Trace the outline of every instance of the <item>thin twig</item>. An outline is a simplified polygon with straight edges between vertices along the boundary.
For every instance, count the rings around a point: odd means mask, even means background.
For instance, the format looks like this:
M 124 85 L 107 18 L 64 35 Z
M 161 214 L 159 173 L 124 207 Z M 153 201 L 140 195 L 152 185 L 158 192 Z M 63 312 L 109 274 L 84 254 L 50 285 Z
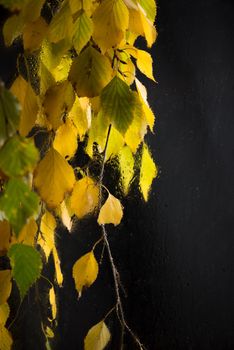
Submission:
M 126 321 L 121 298 L 120 293 L 120 288 L 123 288 L 120 280 L 120 276 L 115 264 L 114 261 L 111 249 L 108 238 L 106 229 L 104 224 L 101 225 L 102 230 L 104 245 L 107 249 L 107 251 L 110 263 L 113 276 L 115 290 L 116 298 L 116 306 L 115 306 L 118 319 L 119 319 L 121 328 L 121 339 L 120 350 L 124 349 L 123 348 L 123 344 L 125 331 L 125 328 L 129 333 L 139 348 L 141 350 L 145 350 L 145 348 L 138 338 L 131 329 L 128 325 Z M 102 195 L 103 181 L 105 165 L 106 156 L 107 148 L 111 130 L 111 125 L 110 123 L 108 130 L 106 141 L 104 149 L 101 170 L 99 180 L 99 205 L 98 207 L 100 212 L 102 202 Z

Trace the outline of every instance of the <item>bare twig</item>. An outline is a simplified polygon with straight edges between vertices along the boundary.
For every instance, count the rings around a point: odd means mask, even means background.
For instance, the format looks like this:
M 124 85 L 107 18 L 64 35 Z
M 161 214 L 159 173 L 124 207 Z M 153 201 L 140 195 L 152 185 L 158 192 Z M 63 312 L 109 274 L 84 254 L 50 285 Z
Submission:
M 117 316 L 119 320 L 121 328 L 121 337 L 120 350 L 124 349 L 123 348 L 124 342 L 124 338 L 125 330 L 127 330 L 133 339 L 140 350 L 145 350 L 145 348 L 138 338 L 128 325 L 126 321 L 120 294 L 120 289 L 121 287 L 126 295 L 126 293 L 121 282 L 119 273 L 116 267 L 109 242 L 107 232 L 104 224 L 101 225 L 104 244 L 104 247 L 106 247 L 110 263 L 113 276 L 115 290 L 116 298 L 116 304 L 115 308 L 116 310 Z M 98 208 L 100 212 L 102 202 L 102 195 L 103 181 L 105 165 L 106 157 L 106 153 L 109 139 L 111 131 L 111 125 L 110 123 L 108 130 L 106 141 L 104 149 L 101 170 L 99 180 L 99 204 Z

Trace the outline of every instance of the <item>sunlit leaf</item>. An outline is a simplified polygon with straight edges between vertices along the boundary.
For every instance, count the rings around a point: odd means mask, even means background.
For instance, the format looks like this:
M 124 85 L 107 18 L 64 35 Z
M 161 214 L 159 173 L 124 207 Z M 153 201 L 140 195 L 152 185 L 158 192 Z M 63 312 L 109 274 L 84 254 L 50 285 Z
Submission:
M 153 63 L 151 55 L 147 52 L 143 50 L 137 50 L 137 61 L 136 59 L 137 66 L 141 72 L 154 81 L 155 81 L 153 74 L 153 67 L 152 65 Z
M 0 221 L 0 256 L 5 256 L 9 248 L 10 243 L 11 231 L 10 225 L 8 221 L 7 220 L 4 220 Z
M 11 293 L 12 286 L 11 277 L 12 279 L 11 270 L 1 270 L 0 273 L 0 305 L 5 303 L 9 297 Z
M 72 14 L 76 15 L 79 12 L 77 11 L 83 10 L 90 16 L 91 16 L 93 12 L 98 5 L 97 3 L 91 0 L 69 0 L 69 3 Z
M 47 204 L 51 208 L 55 208 L 62 202 L 64 198 L 66 193 L 71 191 L 75 182 L 75 178 L 73 170 L 71 166 L 67 162 L 55 149 L 51 148 L 45 156 L 40 162 L 35 170 L 34 177 L 34 186 L 38 191 L 41 197 Z
M 73 89 L 71 85 L 68 81 L 64 81 L 53 86 L 46 92 L 44 103 L 43 102 L 45 113 L 54 130 L 55 130 L 63 123 L 63 119 L 70 110 L 75 100 L 75 97 Z
M 99 268 L 93 252 L 93 251 L 90 252 L 84 255 L 79 259 L 76 262 L 73 267 L 73 277 L 75 282 L 75 286 L 77 291 L 79 295 L 80 298 L 84 287 L 88 287 L 92 285 L 95 281 L 97 277 Z
M 134 109 L 136 101 L 134 93 L 130 89 L 128 85 L 122 80 L 116 76 L 111 81 L 103 90 L 101 96 L 101 104 L 103 113 L 110 121 L 120 133 L 124 134 L 127 130 L 132 121 L 133 117 Z
M 49 291 L 49 300 L 51 307 L 52 321 L 56 319 L 57 313 L 56 297 L 54 289 L 54 287 L 51 287 Z
M 91 178 L 87 176 L 77 181 L 75 185 L 71 196 L 70 203 L 71 210 L 74 212 L 79 219 L 91 213 L 96 208 L 98 204 L 99 194 L 99 189 L 98 187 Z
M 109 139 L 106 150 L 106 157 L 105 161 L 109 160 L 110 157 L 117 155 L 121 148 L 123 147 L 124 143 L 124 138 L 119 131 L 112 127 L 110 132 Z
M 103 206 L 102 206 L 98 217 L 98 221 L 99 225 L 106 224 L 114 224 L 115 226 L 120 224 L 123 215 L 123 211 L 122 206 L 119 200 L 115 197 L 109 193 L 108 197 Z
M 13 244 L 10 248 L 8 255 L 9 256 L 12 269 L 12 275 L 16 282 L 20 292 L 21 299 L 23 298 L 29 289 L 35 281 L 39 278 L 42 267 L 42 263 L 40 253 L 32 247 L 27 245 L 21 244 Z
M 69 113 L 68 118 L 69 119 L 73 122 L 77 130 L 80 140 L 83 140 L 84 137 L 89 128 L 90 121 L 91 109 L 89 101 L 89 99 L 85 97 L 83 98 L 78 98 L 76 95 L 76 98 L 72 108 Z
M 91 46 L 89 46 L 75 59 L 74 59 L 69 76 L 70 79 L 76 91 L 78 96 L 85 97 L 91 97 L 98 96 L 103 88 L 108 84 L 110 80 L 112 75 L 112 71 L 111 64 L 107 57 L 104 56 L 99 52 Z
M 18 127 L 19 123 L 20 110 L 20 106 L 17 100 L 13 94 L 2 86 L 0 86 L 0 147 L 1 147 L 8 137 L 12 136 L 16 131 Z
M 155 41 L 157 36 L 157 33 L 154 25 L 153 22 L 148 19 L 145 12 L 143 8 L 138 4 L 140 17 L 141 22 L 145 38 L 146 38 L 148 48 L 149 47 L 151 47 Z
M 73 40 L 72 38 L 73 45 L 77 53 L 80 54 L 80 52 L 88 42 L 90 40 L 93 30 L 93 23 L 89 16 L 88 16 L 84 10 L 81 10 L 79 15 L 74 24 L 73 33 Z
M 153 179 L 157 176 L 157 169 L 155 164 L 152 158 L 148 148 L 146 144 L 143 145 L 142 158 L 140 172 L 140 181 L 139 183 L 141 191 L 143 195 L 144 200 L 147 201 L 148 199 L 149 191 L 151 187 Z
M 11 176 L 21 176 L 30 171 L 32 171 L 38 159 L 38 152 L 32 141 L 28 139 L 22 138 L 18 136 L 13 136 L 15 137 L 10 138 L 8 142 L 0 149 L 0 168 L 6 175 Z
M 140 96 L 140 100 L 142 101 L 142 109 L 148 124 L 151 130 L 152 132 L 153 130 L 155 120 L 155 117 L 150 107 L 149 106 L 147 99 L 147 92 L 145 87 L 139 80 L 135 78 L 135 82 L 137 87 L 137 90 Z
M 48 37 L 50 42 L 56 43 L 63 39 L 71 36 L 73 27 L 72 15 L 70 9 L 68 2 L 64 2 L 61 6 L 58 11 L 54 16 L 49 26 L 49 32 Z
M 11 87 L 11 92 L 17 97 L 21 104 L 22 108 L 22 110 L 20 116 L 20 123 L 19 130 L 21 135 L 23 136 L 27 136 L 35 124 L 35 123 L 39 109 L 38 98 L 32 88 L 30 84 L 24 80 L 21 76 L 18 76 Z
M 88 135 L 88 140 L 86 148 L 87 155 L 88 154 L 92 159 L 93 155 L 93 144 L 96 143 L 98 144 L 99 150 L 101 153 L 104 149 L 108 131 L 109 121 L 103 114 L 101 111 L 98 115 L 93 117 L 92 120 Z
M 106 50 L 119 44 L 124 37 L 126 29 L 128 28 L 129 18 L 129 13 L 127 8 L 123 0 L 103 0 L 96 10 L 93 15 L 94 30 L 93 37 L 96 42 L 100 48 L 102 52 L 105 52 Z
M 77 129 L 72 122 L 68 119 L 67 118 L 66 122 L 59 127 L 56 132 L 55 138 L 53 144 L 54 149 L 56 149 L 65 159 L 69 159 L 74 156 L 75 153 L 77 149 L 78 143 L 77 141 L 78 133 Z
M 66 199 L 60 204 L 61 205 L 57 208 L 56 213 L 60 218 L 63 224 L 67 229 L 70 232 L 72 228 L 72 216 L 71 212 L 70 207 L 68 204 L 69 200 L 66 200 Z
M 87 350 L 103 350 L 109 342 L 110 341 L 111 335 L 103 319 L 102 321 L 93 326 L 88 332 L 85 338 L 84 343 L 84 349 Z
M 138 0 L 140 5 L 141 5 L 150 21 L 153 23 L 155 19 L 157 11 L 156 5 L 156 1 L 154 0 Z
M 55 269 L 55 273 L 57 282 L 60 287 L 62 286 L 63 280 L 63 275 L 61 269 L 61 264 L 57 249 L 56 250 L 56 246 L 54 246 L 52 252 L 54 261 Z
M 124 194 L 127 195 L 129 188 L 129 186 L 133 177 L 134 173 L 134 158 L 132 154 L 132 152 L 128 146 L 124 146 L 120 151 L 118 155 L 120 169 L 121 175 L 122 186 Z
M 11 224 L 13 228 L 16 235 L 17 236 L 29 217 L 36 213 L 38 208 L 38 196 L 33 192 L 30 189 L 23 181 L 19 179 L 14 178 L 10 179 L 6 185 L 5 190 L 3 194 L 0 198 L 0 210 L 4 211 L 5 215 Z
M 30 22 L 24 27 L 23 32 L 23 37 L 24 49 L 32 52 L 40 48 L 41 45 L 43 40 L 47 33 L 48 27 L 47 23 L 45 21 L 42 17 L 40 17 L 34 22 Z
M 44 252 L 46 257 L 47 261 L 55 245 L 54 233 L 55 231 L 56 225 L 56 221 L 54 217 L 50 212 L 46 211 L 41 218 L 40 231 L 37 242 L 40 245 Z

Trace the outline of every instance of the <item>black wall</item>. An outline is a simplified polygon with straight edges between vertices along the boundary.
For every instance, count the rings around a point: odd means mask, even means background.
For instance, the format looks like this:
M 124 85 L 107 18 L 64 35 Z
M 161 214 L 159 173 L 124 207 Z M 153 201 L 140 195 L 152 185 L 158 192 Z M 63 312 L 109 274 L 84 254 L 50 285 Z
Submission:
M 145 80 L 149 90 L 149 99 L 157 116 L 155 132 L 148 140 L 160 171 L 159 178 L 155 181 L 149 203 L 143 204 L 135 193 L 125 202 L 125 222 L 117 229 L 111 230 L 110 239 L 116 261 L 128 294 L 125 304 L 126 316 L 130 325 L 140 337 L 149 350 L 228 350 L 234 348 L 234 261 L 233 257 L 234 239 L 234 190 L 233 186 L 234 164 L 234 0 L 158 0 L 158 11 L 157 24 L 159 36 L 153 52 L 157 85 Z M 58 333 L 55 349 L 81 350 L 83 338 L 88 328 L 103 317 L 113 302 L 111 273 L 105 261 L 98 281 L 86 292 L 81 300 L 77 301 L 70 272 L 73 263 L 87 248 L 86 243 L 96 239 L 97 229 L 95 223 L 84 222 L 77 226 L 71 236 L 61 230 L 59 242 L 65 279 L 64 287 L 60 292 Z M 43 346 L 31 320 L 36 313 L 33 299 L 27 298 L 31 309 L 18 319 L 16 324 L 24 338 L 18 349 L 41 350 Z M 0 75 L 6 80 L 11 80 L 12 68 L 5 52 L 0 54 Z M 113 335 L 113 342 L 109 348 L 113 350 L 118 348 L 117 326 L 115 320 L 109 320 Z M 135 345 L 127 338 L 126 349 L 136 349 Z

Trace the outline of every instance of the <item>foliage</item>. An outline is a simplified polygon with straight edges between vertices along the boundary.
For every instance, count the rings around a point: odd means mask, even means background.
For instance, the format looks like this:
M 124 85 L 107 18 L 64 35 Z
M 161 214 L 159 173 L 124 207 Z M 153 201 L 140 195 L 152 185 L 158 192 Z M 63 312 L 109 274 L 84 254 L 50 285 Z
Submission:
M 122 196 L 127 196 L 132 183 L 139 186 L 143 199 L 147 202 L 152 182 L 158 172 L 144 139 L 149 128 L 153 132 L 154 116 L 148 104 L 146 88 L 136 77 L 137 69 L 154 82 L 151 54 L 134 46 L 139 35 L 145 38 L 147 46 L 151 47 L 157 36 L 155 27 L 156 5 L 154 0 L 60 0 L 54 5 L 48 0 L 0 0 L 0 4 L 13 12 L 2 27 L 5 43 L 8 47 L 15 41 L 23 43 L 24 52 L 18 58 L 18 74 L 10 89 L 0 86 L 0 178 L 1 182 L 0 203 L 0 256 L 9 256 L 11 268 L 0 272 L 0 349 L 9 350 L 13 344 L 12 336 L 5 326 L 10 312 L 7 301 L 11 294 L 13 278 L 17 285 L 22 299 L 32 286 L 40 280 L 42 267 L 52 255 L 55 269 L 55 283 L 62 287 L 63 279 L 55 238 L 57 223 L 60 219 L 70 232 L 74 220 L 80 220 L 89 215 L 94 215 L 100 227 L 100 237 L 91 250 L 87 246 L 87 253 L 76 260 L 72 272 L 75 287 L 80 297 L 97 279 L 100 267 L 95 257 L 95 247 L 102 242 L 106 246 L 113 275 L 116 298 L 116 304 L 101 321 L 88 330 L 84 342 L 84 350 L 103 350 L 110 341 L 111 336 L 105 320 L 115 310 L 120 321 L 122 336 L 127 329 L 140 349 L 145 348 L 126 323 L 119 291 L 120 281 L 107 236 L 106 225 L 119 225 L 123 216 Z M 118 159 L 122 195 L 112 194 L 104 183 L 105 164 L 112 159 Z M 52 311 L 48 317 L 49 325 L 42 325 L 48 347 L 49 339 L 55 335 L 53 331 L 57 314 L 56 289 L 51 281 L 48 299 Z M 84 147 L 88 160 L 80 167 L 73 168 L 76 151 Z M 100 174 L 92 172 L 92 164 L 99 164 Z M 44 135 L 43 142 L 38 142 L 39 135 Z

